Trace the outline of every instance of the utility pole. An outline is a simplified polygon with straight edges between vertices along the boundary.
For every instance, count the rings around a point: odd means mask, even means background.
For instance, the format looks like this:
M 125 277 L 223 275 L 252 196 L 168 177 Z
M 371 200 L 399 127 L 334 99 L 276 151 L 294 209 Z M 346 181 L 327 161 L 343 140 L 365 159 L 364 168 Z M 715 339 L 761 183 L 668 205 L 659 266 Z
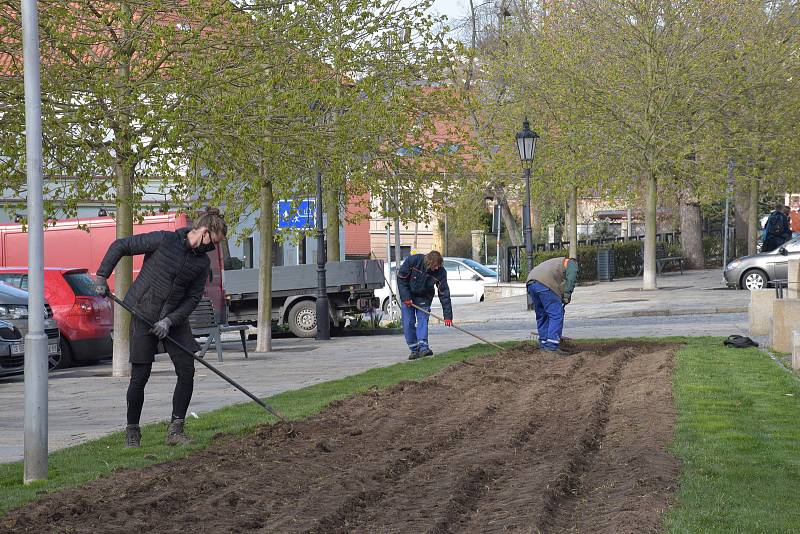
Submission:
M 495 205 L 495 210 L 494 210 L 496 221 L 496 229 L 497 233 L 496 242 L 496 259 L 498 278 L 498 284 L 501 280 L 507 282 L 509 277 L 504 275 L 505 270 L 501 264 L 500 248 L 501 244 L 502 218 L 502 206 L 499 200 L 496 198 Z
M 734 177 L 733 175 L 735 163 L 733 158 L 730 158 L 728 162 L 728 172 L 726 188 L 725 209 L 723 235 L 723 273 L 728 261 L 729 235 L 729 213 L 730 195 L 732 191 Z M 723 275 L 723 282 L 724 280 L 724 273 Z
M 24 484 L 47 478 L 48 468 L 48 350 L 47 337 L 44 331 L 45 310 L 44 293 L 44 277 L 42 147 L 40 65 L 37 0 L 22 0 L 23 53 L 26 135 L 28 236 L 28 293 L 28 332 L 25 337 L 24 384 Z
M 399 192 L 395 190 L 395 197 L 394 201 L 395 207 L 394 230 L 395 234 L 395 261 L 398 272 L 402 261 L 400 230 L 400 213 Z

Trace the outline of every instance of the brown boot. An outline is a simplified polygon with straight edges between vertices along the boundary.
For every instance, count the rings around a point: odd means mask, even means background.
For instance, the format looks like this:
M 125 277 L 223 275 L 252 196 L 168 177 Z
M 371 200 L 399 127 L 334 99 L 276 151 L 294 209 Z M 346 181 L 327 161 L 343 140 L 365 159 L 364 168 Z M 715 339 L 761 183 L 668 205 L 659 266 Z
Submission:
M 165 441 L 166 444 L 171 446 L 178 445 L 186 445 L 194 443 L 193 439 L 184 433 L 184 429 L 185 419 L 174 419 L 169 425 L 166 436 Z

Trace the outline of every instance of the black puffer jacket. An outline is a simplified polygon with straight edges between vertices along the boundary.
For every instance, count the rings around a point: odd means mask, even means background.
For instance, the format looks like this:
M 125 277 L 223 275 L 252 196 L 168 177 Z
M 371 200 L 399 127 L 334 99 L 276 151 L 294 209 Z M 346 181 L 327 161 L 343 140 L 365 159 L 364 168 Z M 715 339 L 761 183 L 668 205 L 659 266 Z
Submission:
M 124 256 L 145 254 L 143 266 L 138 276 L 125 296 L 124 301 L 153 323 L 168 316 L 174 326 L 183 323 L 197 306 L 203 294 L 206 281 L 209 275 L 210 261 L 207 255 L 208 248 L 201 252 L 190 247 L 187 238 L 190 228 L 183 228 L 174 232 L 162 231 L 154 232 L 118 239 L 111 244 L 97 272 L 98 276 L 109 277 L 119 260 Z

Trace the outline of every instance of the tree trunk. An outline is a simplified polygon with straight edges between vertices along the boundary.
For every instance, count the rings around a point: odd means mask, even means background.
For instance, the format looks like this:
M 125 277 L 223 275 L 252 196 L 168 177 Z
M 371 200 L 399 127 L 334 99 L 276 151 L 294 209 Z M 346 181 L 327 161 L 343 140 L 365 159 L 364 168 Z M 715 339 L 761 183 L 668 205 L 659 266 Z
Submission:
M 535 244 L 542 240 L 541 210 L 538 203 L 531 199 L 531 224 L 532 244 L 535 250 Z
M 117 162 L 114 167 L 116 186 L 116 237 L 121 238 L 133 235 L 133 183 L 134 179 L 133 168 L 125 162 Z M 112 377 L 123 377 L 130 376 L 130 342 L 129 335 L 131 318 L 130 314 L 118 305 L 114 307 L 114 326 L 112 368 Z M 125 256 L 120 259 L 115 269 L 115 294 L 123 299 L 132 284 L 133 272 L 132 256 Z
M 332 190 L 327 192 L 325 202 L 327 209 L 326 213 L 327 217 L 326 231 L 327 249 L 327 261 L 341 261 L 340 252 L 340 232 L 341 221 L 339 207 L 339 190 Z
M 257 318 L 257 337 L 256 352 L 271 352 L 271 345 L 272 297 L 271 293 L 274 233 L 273 208 L 273 190 L 271 180 L 267 180 L 261 191 L 261 200 L 259 224 L 260 247 L 259 254 L 259 292 Z
M 504 228 L 505 228 L 510 241 L 513 246 L 520 246 L 523 244 L 522 235 L 516 220 L 511 212 L 507 202 L 504 197 L 500 197 L 500 202 Z
M 656 273 L 656 250 L 657 216 L 657 179 L 652 169 L 648 169 L 645 174 L 647 185 L 646 207 L 645 220 L 645 237 L 643 259 L 644 264 L 643 269 L 644 274 L 643 281 L 643 290 L 653 290 L 657 289 Z
M 686 189 L 679 194 L 680 216 L 681 245 L 683 255 L 686 259 L 688 269 L 703 269 L 705 266 L 705 261 L 702 237 L 702 220 L 699 201 L 692 191 Z
M 577 186 L 572 186 L 570 192 L 569 209 L 568 218 L 569 234 L 568 238 L 570 243 L 569 248 L 569 256 L 573 258 L 577 258 Z
M 744 251 L 738 247 L 734 250 L 737 256 L 745 255 L 748 239 L 750 197 L 749 184 L 747 189 L 737 188 L 733 200 L 733 208 L 734 230 L 736 241 L 744 241 L 745 245 Z M 734 246 L 733 242 L 730 246 Z
M 750 189 L 750 208 L 748 214 L 748 226 L 747 233 L 748 255 L 752 255 L 756 253 L 760 227 L 758 214 L 759 186 L 758 177 L 751 178 Z

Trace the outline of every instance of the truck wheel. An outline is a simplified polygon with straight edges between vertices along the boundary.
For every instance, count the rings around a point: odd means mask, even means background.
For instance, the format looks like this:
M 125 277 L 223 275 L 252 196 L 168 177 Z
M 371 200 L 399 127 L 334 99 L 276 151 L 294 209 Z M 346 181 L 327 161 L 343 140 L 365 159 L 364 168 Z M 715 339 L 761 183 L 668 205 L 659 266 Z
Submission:
M 288 323 L 289 330 L 297 337 L 306 338 L 316 337 L 317 330 L 316 301 L 304 300 L 294 304 L 289 312 Z

